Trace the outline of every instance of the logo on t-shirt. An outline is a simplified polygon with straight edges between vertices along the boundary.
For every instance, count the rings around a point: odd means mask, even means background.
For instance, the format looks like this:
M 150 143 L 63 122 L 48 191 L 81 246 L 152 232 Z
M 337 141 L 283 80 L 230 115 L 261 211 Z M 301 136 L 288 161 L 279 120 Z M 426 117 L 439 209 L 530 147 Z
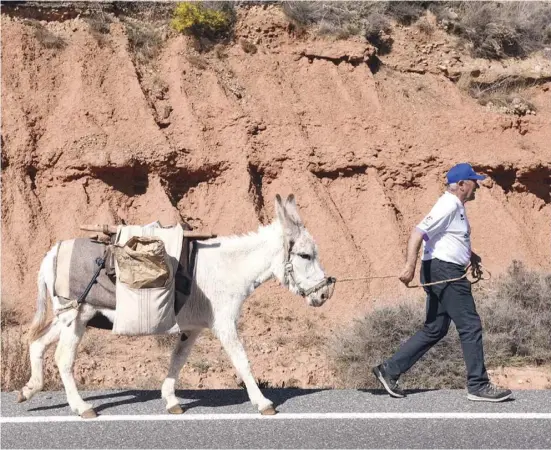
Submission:
M 460 218 L 463 222 L 465 219 L 464 215 L 460 213 Z
M 428 217 L 427 215 L 423 221 L 423 224 L 426 225 L 427 225 L 433 220 L 432 216 L 428 215 Z

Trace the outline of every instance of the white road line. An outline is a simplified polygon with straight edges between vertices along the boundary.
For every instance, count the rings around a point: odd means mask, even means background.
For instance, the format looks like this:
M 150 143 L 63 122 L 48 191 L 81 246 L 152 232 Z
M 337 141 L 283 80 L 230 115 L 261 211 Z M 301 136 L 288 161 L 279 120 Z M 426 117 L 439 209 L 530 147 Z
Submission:
M 252 413 L 200 414 L 191 413 L 179 415 L 100 415 L 94 419 L 83 419 L 78 416 L 30 416 L 0 417 L 0 424 L 48 423 L 61 422 L 87 422 L 85 423 L 136 421 L 207 421 L 228 420 L 232 421 L 253 420 L 334 420 L 342 419 L 363 420 L 398 419 L 453 419 L 468 420 L 473 419 L 516 420 L 551 420 L 551 413 L 462 413 L 458 412 L 442 413 L 416 412 L 406 412 L 402 413 L 282 413 L 272 416 L 264 416 Z

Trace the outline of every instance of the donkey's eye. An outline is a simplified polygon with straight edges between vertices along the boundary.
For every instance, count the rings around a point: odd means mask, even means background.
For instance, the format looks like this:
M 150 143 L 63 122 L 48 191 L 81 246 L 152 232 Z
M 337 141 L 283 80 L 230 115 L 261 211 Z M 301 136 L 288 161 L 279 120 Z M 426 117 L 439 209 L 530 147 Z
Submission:
M 312 259 L 311 255 L 303 253 L 299 253 L 298 255 L 303 259 L 307 260 L 311 260 Z

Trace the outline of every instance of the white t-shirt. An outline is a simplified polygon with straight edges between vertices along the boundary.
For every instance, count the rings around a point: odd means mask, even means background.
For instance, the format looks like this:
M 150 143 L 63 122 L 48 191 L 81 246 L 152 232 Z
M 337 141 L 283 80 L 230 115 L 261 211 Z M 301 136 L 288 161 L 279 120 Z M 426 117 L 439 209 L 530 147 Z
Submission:
M 445 192 L 438 200 L 430 212 L 416 227 L 423 233 L 423 260 L 430 260 L 436 258 L 440 260 L 461 265 L 467 266 L 471 256 L 470 227 L 466 214 L 464 206 L 458 198 L 453 193 Z

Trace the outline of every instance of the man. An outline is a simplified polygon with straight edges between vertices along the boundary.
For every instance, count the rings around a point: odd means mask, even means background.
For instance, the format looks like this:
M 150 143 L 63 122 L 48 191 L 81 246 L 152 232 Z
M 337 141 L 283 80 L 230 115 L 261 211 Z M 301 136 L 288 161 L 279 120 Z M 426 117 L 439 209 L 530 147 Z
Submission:
M 433 346 L 447 334 L 451 319 L 454 321 L 459 334 L 467 370 L 468 399 L 478 401 L 501 402 L 511 397 L 511 391 L 498 388 L 490 383 L 484 363 L 481 320 L 476 310 L 471 290 L 471 284 L 465 277 L 458 281 L 449 282 L 424 287 L 427 294 L 427 312 L 424 327 L 402 345 L 392 357 L 373 369 L 374 374 L 389 394 L 394 397 L 406 397 L 397 385 L 398 378 L 409 369 Z M 408 243 L 406 265 L 399 279 L 406 285 L 413 280 L 419 249 L 423 241 L 423 251 L 421 275 L 421 283 L 428 283 L 457 278 L 464 275 L 470 261 L 477 270 L 480 259 L 471 251 L 470 228 L 464 206 L 467 201 L 474 200 L 479 180 L 483 180 L 485 176 L 477 174 L 469 164 L 463 162 L 451 168 L 447 174 L 447 190 L 438 200 L 430 212 L 417 226 L 412 232 Z

